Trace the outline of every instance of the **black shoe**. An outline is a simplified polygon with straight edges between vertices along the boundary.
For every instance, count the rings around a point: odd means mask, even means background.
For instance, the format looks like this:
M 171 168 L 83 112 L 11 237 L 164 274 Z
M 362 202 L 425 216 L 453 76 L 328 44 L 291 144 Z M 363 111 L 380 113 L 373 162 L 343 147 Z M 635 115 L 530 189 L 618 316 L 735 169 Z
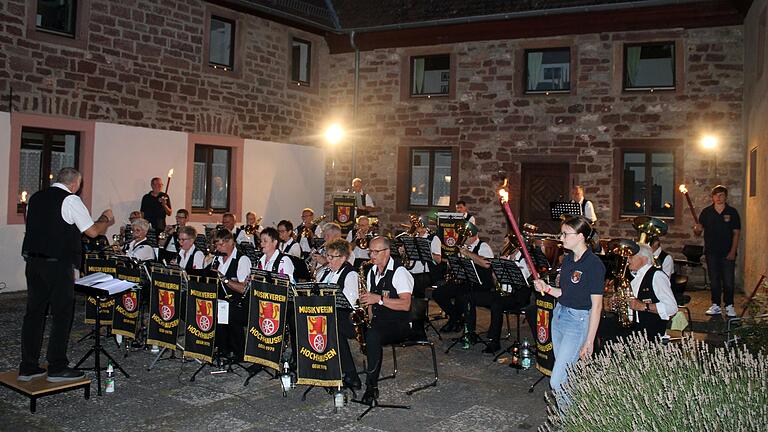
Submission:
M 32 380 L 43 376 L 47 373 L 46 369 L 40 367 L 36 367 L 28 370 L 22 370 L 20 367 L 17 380 L 23 382 L 27 382 Z
M 367 386 L 366 390 L 361 400 L 362 404 L 373 406 L 376 402 L 378 398 L 379 394 L 378 388 L 371 386 Z
M 489 354 L 494 354 L 500 350 L 500 345 L 497 343 L 489 343 L 487 347 L 481 351 L 484 353 Z
M 346 376 L 343 380 L 343 387 L 348 388 L 352 390 L 359 390 L 362 388 L 362 384 L 360 379 L 358 377 L 357 379 L 353 378 L 346 378 Z
M 57 372 L 53 372 L 49 371 L 46 380 L 53 383 L 73 381 L 81 379 L 84 377 L 84 373 L 81 371 L 69 368 L 66 368 L 62 370 Z

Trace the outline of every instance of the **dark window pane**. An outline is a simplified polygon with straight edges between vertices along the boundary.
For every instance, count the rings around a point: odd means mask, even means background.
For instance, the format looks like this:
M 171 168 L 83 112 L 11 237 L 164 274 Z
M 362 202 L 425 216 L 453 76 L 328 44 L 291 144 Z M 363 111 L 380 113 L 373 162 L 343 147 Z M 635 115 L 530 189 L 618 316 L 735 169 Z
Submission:
M 435 159 L 434 176 L 432 180 L 432 205 L 445 207 L 450 205 L 450 196 L 452 175 L 451 171 L 452 163 L 451 159 L 453 154 L 449 151 L 435 151 Z
M 674 153 L 670 152 L 636 151 L 627 151 L 623 155 L 622 215 L 645 215 L 661 217 L 674 217 L 676 188 L 674 175 L 675 167 Z
M 452 151 L 448 149 L 412 149 L 411 153 L 409 205 L 415 207 L 425 207 L 429 206 L 442 207 L 449 207 L 451 198 L 451 185 L 454 180 L 454 175 L 452 171 Z
M 449 93 L 450 77 L 450 54 L 414 57 L 411 58 L 411 96 L 426 95 L 440 95 Z
M 74 37 L 75 33 L 76 14 L 77 4 L 76 0 L 37 0 L 37 6 L 36 25 L 37 29 L 58 34 Z
M 292 81 L 308 85 L 310 81 L 311 53 L 311 43 L 309 42 L 297 39 L 293 39 L 292 46 L 292 52 L 291 77 Z
M 622 210 L 626 214 L 636 214 L 640 215 L 645 213 L 645 191 L 646 187 L 645 174 L 646 155 L 643 153 L 630 153 L 628 152 L 624 154 L 623 168 L 624 172 L 623 177 L 624 181 Z
M 537 92 L 564 91 L 570 91 L 570 48 L 558 48 L 560 49 L 538 50 L 530 50 L 526 52 L 526 92 L 533 93 Z
M 226 68 L 232 69 L 234 65 L 234 46 L 235 22 L 218 17 L 212 16 L 210 26 L 209 57 L 209 63 L 216 66 L 222 66 Z
M 652 187 L 651 192 L 651 205 L 650 214 L 655 216 L 674 217 L 674 196 L 676 189 L 674 182 L 674 157 L 672 153 L 652 153 L 651 156 L 652 163 L 651 170 Z
M 633 45 L 625 45 L 624 74 L 624 89 L 648 89 L 652 88 L 673 89 L 675 84 L 674 43 L 659 43 L 661 44 Z
M 231 149 L 197 144 L 195 148 L 195 158 L 193 167 L 192 202 L 193 209 L 215 210 L 220 212 L 229 210 L 229 190 L 231 155 Z
M 78 168 L 79 134 L 75 132 L 70 132 L 39 129 L 23 128 L 21 136 L 19 166 L 19 184 L 18 195 L 26 191 L 28 196 L 39 190 L 52 184 L 57 172 L 65 167 Z

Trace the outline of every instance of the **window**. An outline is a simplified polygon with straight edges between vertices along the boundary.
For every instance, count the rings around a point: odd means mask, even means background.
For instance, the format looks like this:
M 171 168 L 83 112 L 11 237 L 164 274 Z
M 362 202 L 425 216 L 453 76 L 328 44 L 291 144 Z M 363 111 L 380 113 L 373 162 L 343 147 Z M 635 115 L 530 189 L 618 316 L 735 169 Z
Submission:
M 571 81 L 570 76 L 571 56 L 569 48 L 554 48 L 548 49 L 525 50 L 525 57 L 526 62 L 525 75 L 525 92 L 530 93 L 569 92 Z
M 663 42 L 638 45 L 624 45 L 624 90 L 640 90 L 675 89 L 675 44 L 671 42 Z
M 639 150 L 627 150 L 622 151 L 622 201 L 621 214 L 630 216 L 643 215 L 661 217 L 675 217 L 675 151 Z
M 412 149 L 410 160 L 410 191 L 409 206 L 416 207 L 425 206 L 449 207 L 451 200 L 451 186 L 453 178 L 452 171 L 453 167 L 452 160 L 452 149 Z
M 450 54 L 441 54 L 439 55 L 415 56 L 411 58 L 410 68 L 411 72 L 410 95 L 413 97 L 439 95 L 448 95 L 450 91 Z
M 194 158 L 192 188 L 192 210 L 220 213 L 229 211 L 230 195 L 231 149 L 226 147 L 218 147 L 196 144 L 194 152 Z
M 37 0 L 36 25 L 37 30 L 43 31 L 74 38 L 76 33 L 77 4 L 76 0 Z
M 210 21 L 209 55 L 208 57 L 209 65 L 214 68 L 221 68 L 226 70 L 230 70 L 234 69 L 235 44 L 235 21 L 212 15 Z
M 750 150 L 749 165 L 749 197 L 756 197 L 757 177 L 757 147 Z
M 311 43 L 304 40 L 294 38 L 292 42 L 291 80 L 300 85 L 310 85 L 311 69 Z
M 27 197 L 53 183 L 54 178 L 60 169 L 67 167 L 78 168 L 80 134 L 76 132 L 31 128 L 22 128 L 19 160 L 19 177 L 17 194 L 20 198 L 25 191 Z

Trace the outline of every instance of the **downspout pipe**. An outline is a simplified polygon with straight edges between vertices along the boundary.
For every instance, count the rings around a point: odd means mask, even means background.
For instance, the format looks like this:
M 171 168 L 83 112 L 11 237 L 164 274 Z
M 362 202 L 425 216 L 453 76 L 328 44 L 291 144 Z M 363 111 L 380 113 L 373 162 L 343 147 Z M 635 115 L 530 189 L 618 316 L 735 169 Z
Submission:
M 352 127 L 356 126 L 357 122 L 359 98 L 360 74 L 360 51 L 355 42 L 356 31 L 350 31 L 350 44 L 354 50 L 355 55 L 354 60 L 354 85 L 353 102 L 352 123 Z M 356 152 L 357 142 L 353 138 L 352 145 L 352 167 L 351 171 L 353 180 L 356 176 L 356 167 L 357 163 L 356 158 Z

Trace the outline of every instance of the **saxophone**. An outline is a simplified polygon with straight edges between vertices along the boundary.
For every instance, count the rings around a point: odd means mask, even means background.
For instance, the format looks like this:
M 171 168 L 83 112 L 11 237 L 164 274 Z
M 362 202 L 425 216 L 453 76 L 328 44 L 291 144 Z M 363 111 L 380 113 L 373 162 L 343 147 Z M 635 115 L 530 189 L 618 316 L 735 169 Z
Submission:
M 360 345 L 360 349 L 363 354 L 367 354 L 367 348 L 365 340 L 365 332 L 370 326 L 370 318 L 368 314 L 367 307 L 362 305 L 360 301 L 360 296 L 368 292 L 365 279 L 365 269 L 366 265 L 372 264 L 373 260 L 369 260 L 361 265 L 358 274 L 358 293 L 359 297 L 355 308 L 350 314 L 349 318 L 353 325 L 355 330 L 355 338 Z
M 631 240 L 621 240 L 614 242 L 611 246 L 611 252 L 619 256 L 621 261 L 620 270 L 613 281 L 613 288 L 614 292 L 610 302 L 611 310 L 617 314 L 621 326 L 627 328 L 631 326 L 633 321 L 632 317 L 633 313 L 630 306 L 633 294 L 630 282 L 626 276 L 629 263 L 629 257 L 637 253 L 639 249 L 638 244 Z

